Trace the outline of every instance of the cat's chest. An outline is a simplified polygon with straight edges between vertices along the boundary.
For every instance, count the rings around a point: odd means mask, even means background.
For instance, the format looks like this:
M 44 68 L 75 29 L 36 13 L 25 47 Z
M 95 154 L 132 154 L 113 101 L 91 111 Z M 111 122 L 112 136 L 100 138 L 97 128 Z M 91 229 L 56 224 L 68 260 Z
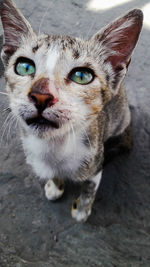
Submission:
M 34 136 L 23 137 L 22 139 L 27 158 L 27 162 L 32 166 L 37 175 L 43 178 L 52 178 L 57 176 L 68 177 L 74 176 L 77 171 L 82 164 L 82 162 L 90 156 L 90 151 L 89 147 L 84 144 L 82 135 L 75 135 L 77 136 L 71 134 L 63 140 L 53 140 L 49 142 L 38 138 Z

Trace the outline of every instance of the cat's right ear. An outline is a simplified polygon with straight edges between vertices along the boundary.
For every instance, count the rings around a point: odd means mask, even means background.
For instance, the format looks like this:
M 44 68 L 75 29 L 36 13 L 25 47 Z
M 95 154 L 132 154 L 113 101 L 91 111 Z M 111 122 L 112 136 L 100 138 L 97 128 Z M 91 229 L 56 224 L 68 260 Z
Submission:
M 9 59 L 14 53 L 20 45 L 22 38 L 34 33 L 29 23 L 24 17 L 20 11 L 19 11 L 15 5 L 12 0 L 0 0 L 0 14 L 4 31 L 4 42 L 2 51 L 1 55 L 4 65 L 7 65 Z

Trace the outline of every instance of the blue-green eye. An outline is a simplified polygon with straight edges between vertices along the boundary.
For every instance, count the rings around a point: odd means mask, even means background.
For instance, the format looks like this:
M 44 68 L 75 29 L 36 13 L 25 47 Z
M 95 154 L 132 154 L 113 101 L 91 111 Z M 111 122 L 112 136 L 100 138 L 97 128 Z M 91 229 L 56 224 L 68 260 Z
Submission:
M 15 71 L 18 75 L 23 76 L 33 75 L 35 72 L 35 65 L 33 61 L 29 59 L 25 58 L 19 58 L 16 63 L 15 67 Z
M 84 68 L 80 67 L 82 68 L 77 68 L 71 71 L 70 76 L 69 74 L 69 78 L 74 82 L 82 85 L 85 85 L 93 81 L 94 77 L 94 74 L 92 70 L 87 68 Z

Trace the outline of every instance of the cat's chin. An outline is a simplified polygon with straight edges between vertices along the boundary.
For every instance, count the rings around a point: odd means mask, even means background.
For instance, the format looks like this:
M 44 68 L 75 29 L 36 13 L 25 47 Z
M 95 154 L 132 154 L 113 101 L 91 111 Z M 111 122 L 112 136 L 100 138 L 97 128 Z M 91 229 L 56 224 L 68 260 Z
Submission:
M 63 124 L 61 121 L 53 120 L 49 120 L 44 117 L 40 116 L 32 118 L 27 118 L 24 122 L 22 126 L 23 126 L 23 128 L 27 134 L 31 134 L 43 139 L 49 140 L 52 138 L 58 138 L 64 140 L 69 133 L 71 130 L 72 132 L 72 127 L 69 127 L 69 125 L 67 122 Z
M 28 134 L 30 134 L 34 135 L 43 139 L 49 139 L 54 136 L 57 135 L 61 135 L 61 131 L 62 132 L 60 123 L 58 121 L 48 120 L 41 116 L 38 117 L 25 119 L 27 120 L 23 121 L 25 122 L 24 127 L 23 127 Z

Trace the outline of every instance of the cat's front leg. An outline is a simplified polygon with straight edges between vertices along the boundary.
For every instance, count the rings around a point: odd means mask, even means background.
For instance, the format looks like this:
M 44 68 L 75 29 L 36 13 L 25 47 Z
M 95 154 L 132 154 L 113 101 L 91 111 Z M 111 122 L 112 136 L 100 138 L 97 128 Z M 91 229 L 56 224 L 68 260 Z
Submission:
M 53 201 L 58 199 L 63 195 L 64 191 L 64 182 L 63 180 L 58 178 L 53 178 L 55 179 L 48 180 L 46 184 L 45 185 L 44 190 L 45 188 L 45 195 L 47 199 Z
M 76 221 L 81 222 L 85 222 L 91 213 L 93 203 L 95 199 L 96 193 L 98 189 L 102 176 L 102 169 L 98 174 L 85 182 L 84 183 L 82 189 L 81 194 L 77 200 L 75 200 L 72 206 L 72 210 L 71 212 L 72 216 Z

